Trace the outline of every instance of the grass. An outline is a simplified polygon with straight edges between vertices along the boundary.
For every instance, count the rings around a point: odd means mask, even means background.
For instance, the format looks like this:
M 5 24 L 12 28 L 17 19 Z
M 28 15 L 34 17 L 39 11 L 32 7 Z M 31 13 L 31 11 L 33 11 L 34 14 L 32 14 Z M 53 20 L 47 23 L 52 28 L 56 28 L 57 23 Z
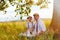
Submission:
M 0 22 L 0 40 L 27 40 L 27 38 L 26 37 L 22 39 L 18 36 L 19 34 L 20 33 L 25 31 L 26 29 L 26 21 L 13 21 L 15 22 L 11 21 L 13 22 Z M 47 40 L 52 40 L 53 36 L 53 33 L 49 33 L 47 31 L 46 33 L 41 35 L 39 39 L 42 40 L 46 37 L 46 40 L 49 39 Z M 48 28 L 51 22 L 51 19 L 46 19 L 48 20 L 45 19 L 43 20 L 47 28 Z M 44 36 L 43 37 L 43 35 L 44 35 Z M 37 40 L 38 40 L 38 39 L 37 38 Z

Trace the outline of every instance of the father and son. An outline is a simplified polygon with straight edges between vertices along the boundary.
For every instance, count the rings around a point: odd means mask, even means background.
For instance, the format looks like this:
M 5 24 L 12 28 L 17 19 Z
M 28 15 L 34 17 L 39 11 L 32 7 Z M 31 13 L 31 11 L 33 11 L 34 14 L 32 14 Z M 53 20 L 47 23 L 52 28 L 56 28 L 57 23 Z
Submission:
M 33 15 L 34 19 L 34 23 L 32 20 L 32 17 L 30 16 L 27 17 L 27 22 L 26 26 L 30 33 L 30 34 L 35 33 L 36 36 L 38 36 L 46 31 L 46 28 L 44 24 L 40 18 L 39 14 L 38 13 L 34 13 Z

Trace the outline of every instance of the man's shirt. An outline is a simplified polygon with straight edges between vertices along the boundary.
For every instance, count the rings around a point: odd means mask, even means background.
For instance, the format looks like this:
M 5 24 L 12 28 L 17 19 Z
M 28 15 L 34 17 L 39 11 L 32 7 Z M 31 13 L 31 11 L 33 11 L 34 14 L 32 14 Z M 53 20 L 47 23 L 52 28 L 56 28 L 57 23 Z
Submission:
M 44 24 L 41 19 L 37 21 L 34 25 L 35 29 L 34 28 L 34 32 L 35 34 L 37 29 L 38 33 L 42 32 L 40 31 L 44 31 L 45 33 L 46 29 L 46 28 Z

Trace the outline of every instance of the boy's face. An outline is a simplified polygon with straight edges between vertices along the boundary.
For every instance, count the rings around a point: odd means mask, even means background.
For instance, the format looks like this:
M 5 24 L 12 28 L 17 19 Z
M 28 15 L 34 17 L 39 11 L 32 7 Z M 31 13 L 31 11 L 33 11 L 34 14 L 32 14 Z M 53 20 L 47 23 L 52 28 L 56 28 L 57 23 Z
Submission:
M 31 21 L 32 19 L 32 17 L 31 17 L 27 20 Z
M 39 18 L 38 14 L 37 16 L 36 14 L 34 17 L 35 20 L 38 20 Z

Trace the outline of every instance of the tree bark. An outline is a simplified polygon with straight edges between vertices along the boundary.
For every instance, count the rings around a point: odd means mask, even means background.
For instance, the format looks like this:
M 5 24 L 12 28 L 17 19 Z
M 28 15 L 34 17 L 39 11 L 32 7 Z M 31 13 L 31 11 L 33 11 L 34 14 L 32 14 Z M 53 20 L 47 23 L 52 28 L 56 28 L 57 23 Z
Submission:
M 60 7 L 59 3 L 60 5 L 60 0 L 54 0 L 54 5 L 53 16 L 50 28 L 51 31 L 51 28 L 54 32 L 54 40 L 57 40 L 55 39 L 60 40 L 59 36 L 60 38 Z
M 53 29 L 55 34 L 60 34 L 60 0 L 54 0 L 54 8 L 52 21 L 50 28 L 52 28 Z
M 53 35 L 54 40 L 60 40 L 60 0 L 54 0 L 54 5 L 53 16 L 50 28 L 51 31 L 51 28 L 54 32 L 54 37 Z

